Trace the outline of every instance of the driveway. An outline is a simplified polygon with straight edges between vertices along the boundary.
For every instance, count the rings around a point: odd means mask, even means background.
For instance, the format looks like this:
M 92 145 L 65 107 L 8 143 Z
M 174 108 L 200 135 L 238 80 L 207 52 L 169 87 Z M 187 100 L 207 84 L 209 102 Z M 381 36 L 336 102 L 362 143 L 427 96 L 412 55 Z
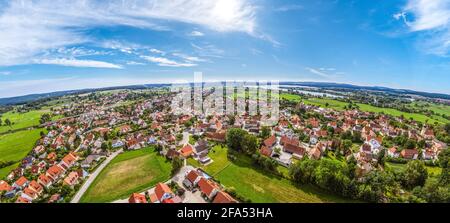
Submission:
M 107 164 L 109 164 L 112 159 L 113 159 L 124 150 L 121 149 L 113 153 L 108 157 L 107 157 L 105 161 L 101 163 L 99 167 L 91 174 L 90 174 L 88 178 L 77 193 L 76 193 L 74 197 L 72 198 L 71 203 L 78 203 L 81 198 L 86 191 L 90 186 L 92 183 L 96 178 L 101 171 L 105 168 Z

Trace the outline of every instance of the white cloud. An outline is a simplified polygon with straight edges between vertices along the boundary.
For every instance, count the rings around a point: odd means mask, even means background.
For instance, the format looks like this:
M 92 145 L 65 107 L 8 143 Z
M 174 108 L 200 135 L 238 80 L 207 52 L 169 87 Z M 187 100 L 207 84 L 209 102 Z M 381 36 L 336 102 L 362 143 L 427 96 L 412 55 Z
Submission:
M 174 53 L 171 55 L 178 57 L 179 57 L 185 60 L 185 61 L 198 62 L 204 62 L 207 60 L 197 57 L 193 56 L 189 56 L 181 53 Z
M 153 53 L 164 55 L 167 54 L 165 52 L 157 49 L 152 48 L 154 49 L 150 49 L 149 51 Z
M 5 66 L 29 63 L 40 56 L 43 52 L 50 50 L 77 44 L 94 43 L 98 41 L 88 34 L 87 30 L 101 26 L 115 26 L 119 25 L 158 30 L 166 30 L 170 28 L 157 24 L 172 21 L 198 25 L 221 32 L 245 32 L 252 36 L 271 41 L 271 39 L 255 31 L 256 24 L 255 19 L 256 7 L 251 4 L 249 0 L 219 0 L 215 1 L 207 0 L 139 0 L 129 1 L 117 0 L 103 1 L 99 0 L 85 1 L 50 0 L 24 0 L 22 1 L 10 1 L 3 3 L 0 12 L 0 66 Z M 132 48 L 117 48 L 125 53 L 132 53 Z
M 145 65 L 145 63 L 138 62 L 134 61 L 127 61 L 126 64 L 129 65 Z
M 197 37 L 204 36 L 204 33 L 197 31 L 193 31 L 187 35 Z
M 11 74 L 11 72 L 7 71 L 2 71 L 1 70 L 0 75 L 2 75 L 6 76 Z
M 105 68 L 122 69 L 122 66 L 106 62 L 101 61 L 89 60 L 68 59 L 62 58 L 58 58 L 60 59 L 42 59 L 36 60 L 33 62 L 37 64 L 58 65 L 63 66 L 80 67 L 101 68 Z
M 293 5 L 284 5 L 280 7 L 275 9 L 275 11 L 283 12 L 290 11 L 294 11 L 303 9 L 303 6 L 301 5 L 295 4 L 291 4 Z
M 197 66 L 197 64 L 192 63 L 188 62 L 184 63 L 177 62 L 173 60 L 163 57 L 144 56 L 140 56 L 144 59 L 151 62 L 155 63 L 159 66 L 172 67 L 190 67 Z
M 336 68 L 316 68 L 306 67 L 305 69 L 311 73 L 312 73 L 325 78 L 335 78 L 337 77 L 345 74 L 345 72 L 339 71 L 338 72 Z
M 450 1 L 446 0 L 409 0 L 402 12 L 395 14 L 394 18 L 398 19 L 402 18 L 411 32 L 419 32 L 423 35 L 420 41 L 421 48 L 428 53 L 443 56 L 447 56 L 450 51 Z M 414 18 L 409 21 L 408 18 Z

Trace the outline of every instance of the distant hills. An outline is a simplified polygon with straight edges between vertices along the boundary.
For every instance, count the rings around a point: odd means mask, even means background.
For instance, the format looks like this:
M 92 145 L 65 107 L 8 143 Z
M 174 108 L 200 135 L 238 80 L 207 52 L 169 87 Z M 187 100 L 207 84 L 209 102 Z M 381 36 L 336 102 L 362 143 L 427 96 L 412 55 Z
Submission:
M 322 82 L 280 82 L 280 85 L 298 85 L 308 87 L 315 87 L 329 89 L 339 89 L 360 90 L 364 90 L 377 91 L 395 94 L 406 95 L 415 95 L 429 98 L 450 100 L 450 95 L 446 94 L 436 93 L 423 92 L 411 90 L 403 89 L 396 89 L 384 87 L 376 86 L 360 86 L 349 84 L 336 83 Z M 36 94 L 32 94 L 28 95 L 5 98 L 0 98 L 0 105 L 13 105 L 22 104 L 48 98 L 58 97 L 67 95 L 88 93 L 98 91 L 125 89 L 135 90 L 140 89 L 145 89 L 151 87 L 168 87 L 172 84 L 146 84 L 144 85 L 118 86 L 112 87 L 98 88 L 75 90 L 61 91 L 48 93 Z

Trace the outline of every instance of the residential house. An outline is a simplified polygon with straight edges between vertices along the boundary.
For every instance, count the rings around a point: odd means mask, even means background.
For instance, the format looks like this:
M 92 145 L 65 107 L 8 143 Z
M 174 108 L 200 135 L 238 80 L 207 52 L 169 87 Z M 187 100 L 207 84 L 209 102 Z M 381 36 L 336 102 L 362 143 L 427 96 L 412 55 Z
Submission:
M 401 154 L 397 151 L 398 149 L 397 147 L 393 147 L 387 150 L 387 155 L 390 157 L 394 158 L 398 158 L 400 155 Z
M 213 201 L 213 203 L 237 203 L 237 201 L 227 193 L 222 191 L 219 191 L 215 197 Z
M 65 185 L 72 186 L 76 185 L 79 181 L 80 176 L 79 175 L 77 172 L 73 171 L 74 172 L 69 173 L 67 177 L 64 179 L 63 184 Z
M 415 149 L 405 149 L 400 152 L 401 157 L 405 159 L 417 159 L 418 155 L 418 151 Z
M 206 196 L 209 200 L 212 200 L 213 198 L 217 193 L 219 188 L 218 187 L 215 183 L 210 180 L 204 179 L 206 178 L 202 178 L 198 181 L 198 185 L 202 194 Z
M 0 192 L 4 192 L 2 191 L 8 192 L 12 190 L 13 189 L 6 181 L 2 180 L 0 182 Z
M 19 189 L 19 190 L 24 188 L 28 186 L 29 182 L 28 179 L 23 176 L 21 176 L 17 181 L 16 180 L 12 186 L 13 188 L 18 189 Z
M 43 188 L 39 183 L 34 180 L 32 181 L 31 181 L 28 187 L 30 189 L 37 193 L 38 196 L 41 195 L 44 189 Z
M 145 195 L 137 193 L 133 193 L 130 197 L 128 201 L 130 202 L 128 203 L 148 203 L 146 198 Z
M 195 170 L 191 170 L 186 176 L 185 180 L 183 181 L 183 185 L 190 189 L 196 187 L 198 182 L 201 178 L 200 174 Z
M 58 165 L 54 165 L 47 170 L 46 175 L 47 177 L 51 178 L 52 181 L 56 181 L 64 174 L 65 170 Z
M 38 181 L 37 182 L 41 185 L 46 188 L 49 188 L 51 186 L 52 182 L 52 181 L 48 176 L 47 178 L 46 174 L 42 174 L 38 177 Z
M 155 188 L 155 194 L 157 198 L 160 202 L 163 202 L 165 200 L 170 199 L 176 196 L 174 194 L 172 191 L 166 184 L 162 183 L 158 183 Z
M 61 166 L 62 167 L 67 170 L 68 169 L 74 165 L 78 159 L 78 157 L 75 153 L 71 152 L 63 158 L 60 164 Z
M 34 191 L 29 188 L 26 188 L 22 191 L 21 196 L 22 197 L 26 199 L 31 201 L 37 198 L 38 196 L 38 194 Z
M 183 145 L 185 146 L 179 151 L 182 157 L 183 156 L 185 158 L 190 157 L 193 153 L 193 147 L 189 144 L 185 144 L 187 145 Z

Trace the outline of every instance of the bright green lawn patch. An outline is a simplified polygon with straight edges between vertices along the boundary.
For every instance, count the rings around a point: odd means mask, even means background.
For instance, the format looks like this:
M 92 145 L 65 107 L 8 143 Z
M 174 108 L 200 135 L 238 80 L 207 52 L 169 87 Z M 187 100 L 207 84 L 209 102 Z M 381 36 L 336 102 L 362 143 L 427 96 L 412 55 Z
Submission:
M 400 172 L 405 170 L 406 168 L 406 164 L 398 163 L 386 162 L 386 167 L 396 172 Z M 427 170 L 429 178 L 435 178 L 439 176 L 441 174 L 442 168 L 435 166 L 437 167 L 429 166 L 425 166 Z
M 216 146 L 214 149 L 215 152 L 210 152 L 209 157 L 215 161 L 207 166 L 201 166 L 193 159 L 188 160 L 189 165 L 199 166 L 214 177 L 214 178 L 227 187 L 233 187 L 239 195 L 249 199 L 253 202 L 259 203 L 268 202 L 278 203 L 285 202 L 353 202 L 324 192 L 312 186 L 306 185 L 300 187 L 293 185 L 289 180 L 274 175 L 258 169 L 253 166 L 249 157 L 239 156 L 238 160 L 231 162 L 227 160 L 227 147 Z M 284 168 L 282 172 L 286 172 L 288 168 Z
M 19 166 L 20 162 L 18 162 L 14 164 L 0 169 L 0 179 L 4 179 L 5 177 L 9 175 L 10 172 Z
M 423 114 L 411 113 L 403 112 L 395 109 L 387 108 L 383 108 L 375 107 L 370 105 L 358 103 L 357 105 L 358 105 L 361 111 L 372 112 L 378 113 L 382 113 L 382 112 L 389 115 L 396 116 L 398 117 L 402 115 L 407 119 L 413 118 L 415 120 L 423 123 L 427 120 L 430 120 L 427 122 L 432 123 L 436 121 L 440 123 L 444 123 L 442 121 L 446 119 L 437 120 L 430 118 Z
M 36 142 L 40 137 L 40 131 L 47 131 L 43 129 L 35 129 L 31 130 L 25 130 L 16 132 L 3 135 L 0 135 L 0 161 L 19 161 L 26 156 L 28 152 L 32 150 Z
M 0 126 L 0 133 L 6 132 L 10 130 L 12 130 L 26 128 L 39 125 L 40 123 L 39 121 L 42 115 L 46 113 L 49 113 L 50 111 L 46 109 L 40 109 L 42 110 L 37 110 L 31 111 L 24 113 L 20 113 L 11 111 L 3 114 L 2 115 L 1 120 L 2 118 L 2 126 Z M 5 120 L 8 119 L 13 123 L 15 123 L 10 126 L 6 126 L 5 124 Z
M 171 169 L 171 163 L 163 157 L 159 155 L 150 148 L 141 149 L 141 150 L 126 152 L 119 155 L 110 162 L 102 171 L 94 181 L 81 199 L 81 202 L 88 203 L 97 203 L 110 202 L 116 200 L 125 198 L 129 196 L 134 192 L 141 192 L 141 191 L 152 187 L 158 183 L 167 181 L 170 177 Z
M 403 112 L 395 109 L 389 108 L 383 108 L 372 106 L 367 104 L 357 103 L 359 110 L 367 112 L 382 113 L 398 117 L 402 115 L 407 119 L 411 118 L 417 121 L 424 123 L 428 120 L 429 123 L 437 122 L 442 124 L 450 122 L 450 121 L 436 115 L 429 117 L 423 114 L 411 113 Z M 344 108 L 348 103 L 340 101 L 334 99 L 322 98 L 314 98 L 314 97 L 306 99 L 302 99 L 302 97 L 298 95 L 283 93 L 285 94 L 280 94 L 280 98 L 284 99 L 297 102 L 301 101 L 306 104 L 313 105 L 325 108 L 329 108 L 340 111 L 345 109 Z

